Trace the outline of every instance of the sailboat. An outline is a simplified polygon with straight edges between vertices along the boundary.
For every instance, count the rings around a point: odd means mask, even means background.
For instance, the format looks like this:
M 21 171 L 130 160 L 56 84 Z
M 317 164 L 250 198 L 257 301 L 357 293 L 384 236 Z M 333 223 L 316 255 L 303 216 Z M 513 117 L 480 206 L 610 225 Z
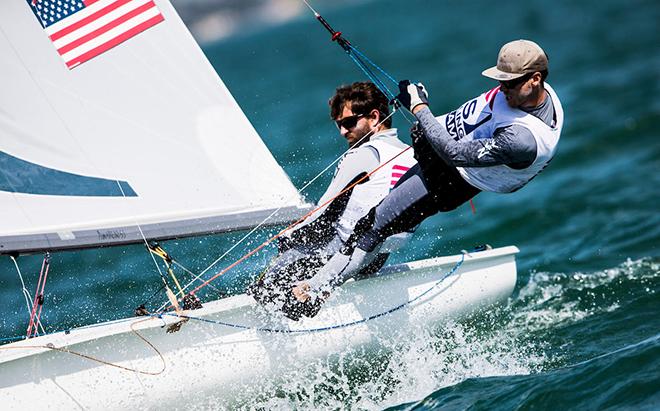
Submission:
M 120 245 L 248 229 L 255 226 L 285 224 L 303 215 L 311 208 L 273 157 L 168 0 L 90 0 L 70 2 L 29 0 L 0 2 L 0 145 L 0 254 L 5 256 Z M 48 406 L 56 409 L 149 407 L 187 403 L 181 387 L 194 381 L 195 395 L 206 392 L 232 397 L 259 378 L 276 377 L 285 369 L 335 353 L 362 347 L 373 347 L 394 330 L 426 326 L 461 317 L 507 299 L 516 284 L 516 247 L 508 246 L 388 266 L 370 277 L 347 282 L 330 298 L 316 317 L 294 321 L 267 313 L 245 293 L 203 303 L 200 308 L 118 320 L 35 336 L 0 346 L 0 403 L 12 409 L 30 407 L 34 398 L 48 398 Z

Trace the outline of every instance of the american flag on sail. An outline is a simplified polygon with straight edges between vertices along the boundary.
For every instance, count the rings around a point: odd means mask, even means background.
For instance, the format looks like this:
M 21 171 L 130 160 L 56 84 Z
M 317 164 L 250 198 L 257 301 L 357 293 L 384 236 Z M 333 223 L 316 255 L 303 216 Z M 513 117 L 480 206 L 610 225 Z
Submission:
M 390 189 L 394 187 L 402 176 L 408 171 L 410 167 L 408 167 L 400 165 L 394 165 L 392 168 L 391 182 Z
M 74 67 L 99 55 L 164 20 L 153 0 L 27 0 L 42 26 L 69 69 Z

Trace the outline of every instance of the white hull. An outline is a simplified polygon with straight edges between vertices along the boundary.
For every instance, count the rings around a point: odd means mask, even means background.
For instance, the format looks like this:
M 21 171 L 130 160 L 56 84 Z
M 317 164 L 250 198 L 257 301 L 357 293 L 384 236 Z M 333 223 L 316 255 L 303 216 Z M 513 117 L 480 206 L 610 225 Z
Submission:
M 164 408 L 182 407 L 196 398 L 212 395 L 227 401 L 266 378 L 274 378 L 286 371 L 332 354 L 356 348 L 377 347 L 380 340 L 395 332 L 404 332 L 435 325 L 447 318 L 456 319 L 489 305 L 506 300 L 516 284 L 515 246 L 468 254 L 458 270 L 435 287 L 432 286 L 461 260 L 461 255 L 419 261 L 386 268 L 376 277 L 347 283 L 330 298 L 317 317 L 296 322 L 268 315 L 245 294 L 203 304 L 204 308 L 187 313 L 192 317 L 177 333 L 168 334 L 163 324 L 178 322 L 172 315 L 159 318 L 135 317 L 17 342 L 0 347 L 0 402 L 6 410 L 34 408 L 36 399 L 48 402 L 41 404 L 53 409 Z M 131 326 L 156 347 L 164 356 L 165 370 L 156 376 L 124 370 L 71 354 L 44 348 L 50 344 L 132 369 L 157 372 L 164 366 L 157 353 L 131 331 Z M 411 304 L 393 312 L 358 324 L 323 331 L 294 333 L 275 333 L 254 329 L 261 328 L 296 330 L 308 330 L 350 323 L 375 316 L 412 300 Z M 213 321 L 252 327 L 244 329 L 217 324 Z

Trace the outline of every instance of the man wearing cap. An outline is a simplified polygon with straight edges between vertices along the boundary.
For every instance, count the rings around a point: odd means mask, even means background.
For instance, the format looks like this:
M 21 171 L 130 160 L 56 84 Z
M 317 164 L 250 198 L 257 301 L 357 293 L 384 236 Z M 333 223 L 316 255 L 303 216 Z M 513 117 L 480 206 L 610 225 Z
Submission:
M 414 150 L 418 163 L 402 177 L 397 187 L 393 190 L 357 224 L 355 231 L 346 243 L 313 278 L 294 287 L 293 294 L 300 301 L 312 302 L 326 297 L 329 291 L 351 277 L 373 258 L 384 238 L 396 232 L 410 231 L 428 217 L 440 211 L 446 212 L 455 209 L 482 191 L 509 193 L 520 189 L 545 168 L 553 157 L 560 137 L 564 118 L 561 104 L 555 92 L 545 81 L 548 75 L 548 59 L 546 53 L 534 42 L 527 40 L 517 40 L 506 44 L 501 48 L 496 66 L 483 71 L 482 75 L 500 81 L 498 86 L 465 103 L 457 109 L 436 118 L 428 107 L 428 95 L 423 85 L 402 81 L 399 85 L 400 93 L 397 97 L 400 103 L 417 117 L 418 123 L 412 134 Z

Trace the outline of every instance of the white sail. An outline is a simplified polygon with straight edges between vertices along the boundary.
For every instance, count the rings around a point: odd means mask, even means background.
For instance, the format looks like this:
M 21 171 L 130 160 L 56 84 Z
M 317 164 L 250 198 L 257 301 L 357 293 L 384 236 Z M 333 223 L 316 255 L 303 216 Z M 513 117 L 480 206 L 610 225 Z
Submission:
M 69 67 L 33 11 L 29 0 L 0 1 L 0 171 L 0 253 L 72 248 L 132 242 L 141 238 L 137 225 L 151 238 L 164 238 L 245 228 L 259 223 L 275 209 L 284 208 L 269 222 L 278 223 L 299 215 L 304 205 L 295 188 L 262 141 L 167 0 L 154 0 L 163 20 L 82 64 Z

